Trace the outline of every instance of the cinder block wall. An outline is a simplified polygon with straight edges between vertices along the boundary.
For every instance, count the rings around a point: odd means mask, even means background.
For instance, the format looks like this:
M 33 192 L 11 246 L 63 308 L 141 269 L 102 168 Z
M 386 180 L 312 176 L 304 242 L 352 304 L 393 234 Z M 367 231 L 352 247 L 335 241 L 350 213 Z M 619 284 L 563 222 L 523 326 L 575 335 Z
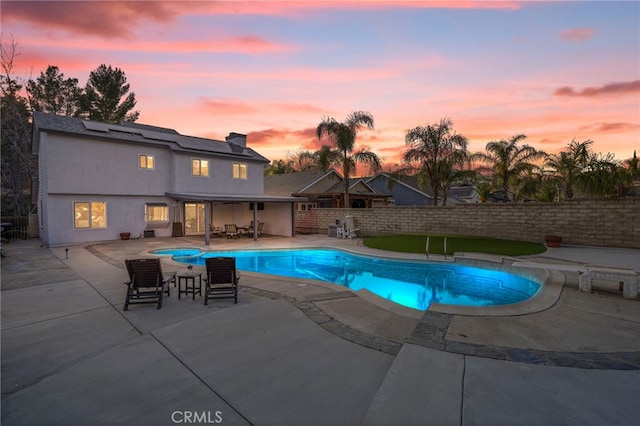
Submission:
M 470 235 L 543 242 L 545 235 L 554 234 L 563 236 L 563 243 L 580 245 L 631 248 L 640 248 L 640 197 L 617 200 L 586 200 L 556 203 L 516 203 L 460 204 L 454 206 L 436 207 L 382 207 L 370 209 L 316 209 L 296 213 L 296 231 L 300 233 L 327 233 L 329 225 L 334 225 L 336 220 L 351 214 L 362 236 L 373 236 L 405 233 Z

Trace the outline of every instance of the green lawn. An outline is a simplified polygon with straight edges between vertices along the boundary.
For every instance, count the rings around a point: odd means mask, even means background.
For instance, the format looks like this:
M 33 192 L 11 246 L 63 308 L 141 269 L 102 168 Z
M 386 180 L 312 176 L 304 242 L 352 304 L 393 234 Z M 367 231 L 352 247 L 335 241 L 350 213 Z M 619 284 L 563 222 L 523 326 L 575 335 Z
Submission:
M 447 255 L 456 252 L 473 252 L 513 256 L 537 254 L 545 252 L 546 248 L 544 244 L 512 240 L 499 239 L 486 237 L 476 237 L 452 235 L 430 235 L 429 254 L 444 254 L 444 238 L 447 237 Z M 364 237 L 364 245 L 371 248 L 408 253 L 425 253 L 427 235 L 392 235 L 394 236 Z

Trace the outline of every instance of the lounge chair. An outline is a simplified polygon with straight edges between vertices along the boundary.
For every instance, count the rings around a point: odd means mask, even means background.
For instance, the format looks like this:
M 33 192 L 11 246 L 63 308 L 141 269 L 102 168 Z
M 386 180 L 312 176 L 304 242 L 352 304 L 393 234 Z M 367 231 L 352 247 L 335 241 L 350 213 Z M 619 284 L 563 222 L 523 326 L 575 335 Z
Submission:
M 248 230 L 248 235 L 253 237 L 255 229 L 254 221 L 251 221 L 251 223 Z M 258 222 L 257 236 L 259 237 L 262 235 L 262 231 L 264 226 L 264 222 Z
M 237 303 L 238 289 L 238 282 L 239 278 L 236 270 L 235 257 L 217 257 L 215 258 L 205 258 L 206 264 L 206 285 L 204 299 L 204 305 L 207 305 L 209 299 L 218 299 L 233 298 L 235 303 Z
M 231 238 L 239 238 L 239 233 L 236 225 L 234 224 L 225 224 L 225 231 L 228 239 Z
M 157 310 L 162 307 L 163 292 L 170 296 L 170 283 L 173 282 L 175 287 L 176 276 L 174 272 L 163 276 L 160 259 L 156 258 L 152 259 L 139 259 L 125 260 L 125 264 L 128 272 L 130 280 L 127 284 L 127 292 L 123 311 L 127 311 L 130 304 L 157 304 Z

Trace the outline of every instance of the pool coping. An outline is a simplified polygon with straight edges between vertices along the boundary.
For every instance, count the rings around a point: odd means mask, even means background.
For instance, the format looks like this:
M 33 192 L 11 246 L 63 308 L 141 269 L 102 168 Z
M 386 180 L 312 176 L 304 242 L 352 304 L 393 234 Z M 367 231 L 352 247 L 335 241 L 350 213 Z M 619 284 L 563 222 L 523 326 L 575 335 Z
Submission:
M 336 284 L 315 280 L 303 280 L 286 277 L 276 276 L 280 279 L 299 282 L 307 281 L 327 287 L 328 292 L 319 296 L 296 298 L 284 294 L 245 285 L 240 285 L 240 291 L 249 294 L 274 300 L 284 300 L 294 305 L 311 320 L 334 335 L 362 346 L 396 356 L 405 343 L 415 344 L 426 348 L 462 355 L 547 366 L 569 367 L 583 369 L 626 370 L 640 370 L 640 351 L 608 352 L 578 352 L 529 349 L 495 345 L 455 341 L 445 339 L 448 327 L 454 316 L 492 316 L 484 312 L 488 309 L 495 310 L 496 307 L 481 308 L 465 307 L 456 307 L 458 312 L 442 312 L 436 308 L 446 307 L 448 311 L 454 305 L 438 305 L 424 312 L 396 304 L 369 292 L 356 292 Z M 371 334 L 357 329 L 329 315 L 319 306 L 318 302 L 349 297 L 358 297 L 381 308 L 399 315 L 417 318 L 417 324 L 409 338 L 401 342 Z M 518 306 L 516 310 L 502 310 L 493 316 L 504 316 L 525 315 L 542 311 L 551 307 L 557 302 L 565 285 L 564 276 L 561 272 L 539 268 L 547 276 L 539 292 L 526 301 L 514 305 L 522 305 L 533 302 L 527 311 L 522 310 L 523 306 Z M 94 248 L 100 243 L 84 247 L 91 253 L 121 268 L 121 263 Z M 475 259 L 474 254 L 463 254 L 458 256 L 467 259 L 487 261 L 487 257 L 492 255 L 480 255 L 481 259 Z M 504 256 L 494 256 L 496 263 L 515 259 Z M 140 255 L 151 255 L 153 251 L 164 249 L 156 246 L 154 250 L 141 250 Z M 372 254 L 357 250 L 337 248 L 346 251 L 367 255 Z M 184 265 L 165 257 L 165 260 L 170 265 Z M 388 303 L 404 309 L 399 309 L 389 309 Z M 248 274 L 263 275 L 274 275 L 251 272 L 244 272 Z M 401 256 L 388 256 L 392 258 L 408 259 Z M 405 309 L 417 313 L 413 315 L 409 312 L 402 313 Z M 415 260 L 415 256 L 408 260 Z M 334 287 L 341 287 L 339 291 Z

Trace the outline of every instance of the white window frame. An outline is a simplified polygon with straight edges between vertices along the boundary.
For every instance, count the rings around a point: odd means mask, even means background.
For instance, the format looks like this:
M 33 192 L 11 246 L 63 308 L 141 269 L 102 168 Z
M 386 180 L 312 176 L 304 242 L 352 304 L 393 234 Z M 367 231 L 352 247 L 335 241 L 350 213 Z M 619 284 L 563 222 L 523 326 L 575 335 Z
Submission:
M 73 201 L 72 205 L 73 219 L 73 229 L 76 230 L 107 229 L 107 202 L 103 201 Z M 76 206 L 80 204 L 88 204 L 89 210 L 88 226 L 83 226 L 81 227 L 77 226 Z M 92 213 L 93 204 L 104 204 L 104 225 L 99 227 L 97 223 L 94 226 L 94 219 Z
M 155 156 L 150 154 L 138 154 L 138 168 L 142 170 L 155 170 Z M 152 166 L 148 168 L 148 159 L 151 159 Z M 146 166 L 144 168 L 141 163 L 144 157 Z
M 197 177 L 209 177 L 210 163 L 211 162 L 207 159 L 197 158 L 192 158 L 191 161 L 191 172 L 192 176 Z M 206 167 L 207 171 L 206 174 L 202 174 L 202 164 L 206 162 Z M 198 163 L 198 169 L 199 173 L 197 174 L 194 172 L 196 171 L 194 167 L 196 160 Z
M 245 163 L 233 163 L 232 168 L 233 168 L 232 175 L 233 179 L 246 180 L 248 179 L 248 173 L 247 164 Z

